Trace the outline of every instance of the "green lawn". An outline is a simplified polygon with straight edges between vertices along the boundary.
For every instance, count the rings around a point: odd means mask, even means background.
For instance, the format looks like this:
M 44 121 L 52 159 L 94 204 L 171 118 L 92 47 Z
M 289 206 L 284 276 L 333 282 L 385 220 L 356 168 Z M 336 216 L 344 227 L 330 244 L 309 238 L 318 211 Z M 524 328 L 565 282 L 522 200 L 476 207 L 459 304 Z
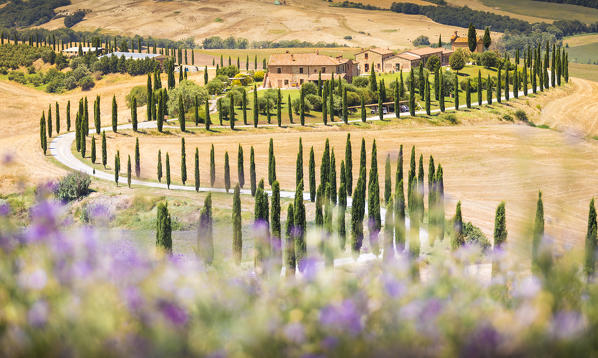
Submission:
M 517 14 L 556 20 L 578 20 L 587 23 L 593 23 L 597 21 L 598 17 L 598 9 L 589 8 L 575 5 L 544 2 L 540 2 L 531 0 L 480 0 L 483 4 L 490 7 Z
M 571 77 L 577 77 L 593 81 L 598 82 L 598 65 L 581 64 L 571 63 L 569 65 L 569 73 Z
M 573 47 L 567 49 L 569 56 L 570 62 L 574 62 L 582 64 L 598 64 L 598 42 L 594 42 L 589 44 Z

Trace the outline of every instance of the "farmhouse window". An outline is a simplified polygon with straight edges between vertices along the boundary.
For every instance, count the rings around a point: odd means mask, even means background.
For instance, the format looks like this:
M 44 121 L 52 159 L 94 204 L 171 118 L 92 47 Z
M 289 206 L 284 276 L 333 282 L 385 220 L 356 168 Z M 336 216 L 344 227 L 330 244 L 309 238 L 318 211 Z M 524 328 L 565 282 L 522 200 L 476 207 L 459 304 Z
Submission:
M 301 66 L 299 69 L 299 73 L 302 74 L 304 73 L 304 70 Z
M 326 73 L 326 67 L 322 67 L 321 71 L 322 73 Z
M 366 51 L 365 55 L 365 59 L 368 60 L 368 54 Z
M 278 74 L 282 73 L 282 71 L 280 67 L 277 68 L 277 73 L 280 73 Z

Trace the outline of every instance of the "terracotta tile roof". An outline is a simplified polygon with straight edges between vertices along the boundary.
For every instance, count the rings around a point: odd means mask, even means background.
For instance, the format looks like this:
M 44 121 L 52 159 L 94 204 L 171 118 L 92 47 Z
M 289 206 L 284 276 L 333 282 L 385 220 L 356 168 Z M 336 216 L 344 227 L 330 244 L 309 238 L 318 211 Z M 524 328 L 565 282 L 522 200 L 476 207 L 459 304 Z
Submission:
M 369 51 L 377 53 L 381 55 L 392 55 L 393 53 L 393 51 L 389 49 L 377 48 L 369 48 L 371 49 L 366 49 L 362 51 L 357 53 L 356 55 L 359 54 L 364 53 Z
M 314 53 L 296 54 L 284 53 L 282 54 L 277 54 L 271 55 L 268 64 L 270 66 L 288 66 L 292 65 L 315 66 L 336 66 L 343 63 L 336 59 L 328 56 L 321 55 Z
M 410 52 L 408 51 L 409 52 L 404 52 L 397 55 L 395 56 L 397 57 L 409 60 L 417 60 L 421 58 L 422 57 L 418 55 Z
M 407 51 L 407 52 L 421 56 L 424 56 L 432 54 L 441 53 L 442 51 L 442 49 L 437 48 L 425 47 L 423 48 L 419 48 Z

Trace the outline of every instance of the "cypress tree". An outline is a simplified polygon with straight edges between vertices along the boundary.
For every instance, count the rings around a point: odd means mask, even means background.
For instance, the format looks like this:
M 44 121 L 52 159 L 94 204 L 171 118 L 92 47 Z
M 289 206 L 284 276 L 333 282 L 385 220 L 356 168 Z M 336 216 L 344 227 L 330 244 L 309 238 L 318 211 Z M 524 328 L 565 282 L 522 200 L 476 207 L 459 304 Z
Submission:
M 326 184 L 327 184 L 329 180 L 330 164 L 330 153 L 329 140 L 327 139 L 325 143 L 325 147 L 322 156 L 320 170 L 320 183 L 322 186 L 323 191 Z
M 81 143 L 80 145 L 81 155 L 84 159 L 85 158 L 86 152 L 86 137 L 83 135 L 81 135 L 80 137 Z
M 597 243 L 597 217 L 594 200 L 592 197 L 589 207 L 588 222 L 586 238 L 585 245 L 585 256 L 584 271 L 588 277 L 588 279 L 592 277 L 595 271 L 596 251 Z
M 256 177 L 255 162 L 255 158 L 254 149 L 252 145 L 250 152 L 250 183 L 251 195 L 255 197 L 256 191 Z
M 469 109 L 472 107 L 471 102 L 471 82 L 469 78 L 468 77 L 466 84 L 466 105 Z
M 185 108 L 184 107 L 182 95 L 179 98 L 178 112 L 178 116 L 180 127 L 181 132 L 185 132 L 186 130 Z
M 384 246 L 383 257 L 386 261 L 390 258 L 394 257 L 394 250 L 393 246 L 395 225 L 394 227 L 394 214 L 393 209 L 394 209 L 392 196 L 386 204 L 385 220 L 384 227 Z
M 499 250 L 506 241 L 508 233 L 507 234 L 506 224 L 505 203 L 501 202 L 497 208 L 496 211 L 494 229 L 494 233 L 493 237 L 494 239 L 494 248 Z
M 420 96 L 420 97 L 424 98 L 425 86 L 424 66 L 423 61 L 422 60 L 419 65 L 418 82 L 418 92 Z
M 400 93 L 399 84 L 398 80 L 395 80 L 394 99 L 394 106 L 395 116 L 396 118 L 400 118 Z
M 158 131 L 162 134 L 163 129 L 164 113 L 165 115 L 164 109 L 165 105 L 164 92 L 161 91 L 157 93 L 159 93 L 158 102 L 157 126 Z
M 136 98 L 133 98 L 131 108 L 131 116 L 132 128 L 134 132 L 137 132 L 138 128 L 137 115 L 137 109 Z
M 435 192 L 435 206 L 437 213 L 437 219 L 436 223 L 438 226 L 438 231 L 439 239 L 443 240 L 444 238 L 445 216 L 444 211 L 444 192 L 443 171 L 442 167 L 439 163 L 436 173 L 435 184 L 436 189 Z
M 354 255 L 358 255 L 362 246 L 363 238 L 363 218 L 365 207 L 365 168 L 362 168 L 353 194 L 353 199 L 351 211 L 351 247 Z
M 194 162 L 194 180 L 195 188 L 196 192 L 198 192 L 200 187 L 200 180 L 199 161 L 199 154 L 198 149 L 197 147 L 195 151 Z
M 477 35 L 476 30 L 473 24 L 469 23 L 468 34 L 468 47 L 470 51 L 472 53 L 476 51 L 477 45 Z
M 300 182 L 295 192 L 294 207 L 294 228 L 295 254 L 298 265 L 300 271 L 303 271 L 304 265 L 303 261 L 307 252 L 305 240 L 306 220 L 305 208 L 303 200 L 303 182 Z
M 98 95 L 96 99 L 94 102 L 94 125 L 96 129 L 96 134 L 100 135 L 101 131 L 100 109 L 100 98 Z M 67 126 L 70 127 L 70 117 L 70 107 L 70 102 L 67 106 Z
M 135 151 L 134 155 L 135 159 L 135 175 L 138 179 L 140 175 L 140 156 L 139 141 L 137 137 L 136 140 Z M 95 146 L 95 140 L 93 140 L 92 147 L 92 151 Z
M 87 97 L 85 97 L 84 102 L 84 126 L 84 133 L 83 133 L 85 138 L 88 136 L 89 132 L 89 119 L 88 106 L 88 102 Z
M 439 69 L 439 105 L 441 112 L 445 112 L 445 96 L 444 89 L 442 72 Z
M 544 234 L 544 214 L 542 197 L 542 193 L 539 191 L 537 203 L 536 214 L 534 224 L 533 234 L 532 251 L 532 264 L 535 266 L 539 264 L 540 252 L 540 248 L 541 244 Z
M 169 154 L 167 151 L 166 156 L 165 164 L 166 168 L 166 178 L 167 188 L 169 189 L 171 181 L 170 172 L 170 165 Z
M 277 121 L 278 127 L 281 127 L 282 125 L 282 97 L 280 88 L 279 87 L 277 94 Z
M 118 150 L 115 156 L 114 162 L 114 166 L 115 174 L 114 179 L 117 186 L 118 186 L 120 170 L 120 155 Z
M 171 222 L 171 218 L 168 212 L 167 204 L 163 203 L 159 203 L 157 210 L 156 233 L 156 247 L 165 251 L 168 253 L 172 253 Z
M 44 114 L 43 113 L 40 119 L 40 142 L 41 148 L 43 151 L 44 155 L 46 155 L 47 149 L 47 145 L 46 128 L 46 124 L 44 116 Z
M 102 164 L 104 168 L 106 167 L 107 163 L 107 147 L 105 131 L 103 131 L 102 134 L 102 141 L 101 145 L 102 155 Z
M 222 126 L 223 124 L 223 114 L 222 101 L 220 97 L 217 101 L 217 108 L 219 120 L 219 125 Z
M 275 180 L 272 185 L 271 211 L 270 215 L 271 225 L 271 229 L 273 241 L 277 241 L 281 239 L 281 224 L 280 217 L 281 219 L 280 208 L 280 186 L 279 181 Z M 274 249 L 282 248 L 280 242 L 273 242 Z
M 56 121 L 56 133 L 59 134 L 60 132 L 60 117 L 59 106 L 58 102 L 55 103 Z
M 131 160 L 130 155 L 128 155 L 127 170 L 127 182 L 129 189 L 131 186 Z
M 91 143 L 91 160 L 93 164 L 95 164 L 96 158 L 96 151 L 95 136 L 92 136 Z
M 187 180 L 186 157 L 185 140 L 185 139 L 181 137 L 181 179 L 184 186 Z
M 53 127 L 52 120 L 52 112 L 51 105 L 49 105 L 48 112 L 47 125 L 48 137 L 51 138 L 52 136 L 52 125 Z
M 395 239 L 395 244 L 397 251 L 402 251 L 405 246 L 405 203 L 403 179 L 401 178 L 397 185 L 395 189 L 394 210 Z
M 230 188 L 230 168 L 228 151 L 226 151 L 225 154 L 224 173 L 224 179 L 226 192 L 228 193 L 228 192 Z
M 463 232 L 463 222 L 461 210 L 461 203 L 460 200 L 457 204 L 455 217 L 453 220 L 453 238 L 451 244 L 453 250 L 457 249 L 465 244 Z
M 310 152 L 309 167 L 309 171 L 310 201 L 314 203 L 316 191 L 315 168 L 315 157 L 313 147 L 312 145 Z
M 247 93 L 245 89 L 243 89 L 242 92 L 242 106 L 243 124 L 246 125 L 247 125 Z
M 300 89 L 300 122 L 303 127 L 305 124 L 305 110 L 304 112 L 305 99 L 303 85 Z
M 378 92 L 376 75 L 374 69 L 374 65 L 372 62 L 371 67 L 371 71 L 369 80 L 370 90 L 374 93 Z
M 235 120 L 235 115 L 234 98 L 231 94 L 229 97 L 229 116 L 230 126 L 231 130 L 234 130 Z
M 528 66 L 526 62 L 528 60 L 524 60 L 524 65 L 522 73 L 523 79 L 523 92 L 524 96 L 528 96 Z
M 328 110 L 330 118 L 330 122 L 334 122 L 334 74 L 332 74 L 331 80 L 329 83 L 329 91 L 328 101 L 329 99 L 328 106 Z
M 70 109 L 70 99 L 67 103 L 66 115 L 67 131 L 70 131 L 71 126 Z M 99 112 L 99 100 L 98 102 L 98 114 Z M 100 134 L 98 131 L 97 134 Z M 98 97 L 99 99 L 99 96 Z M 98 116 L 99 118 L 99 115 Z M 96 128 L 97 130 L 97 127 Z
M 161 150 L 159 150 L 158 153 L 157 171 L 157 177 L 159 182 L 161 183 L 162 173 L 162 163 L 161 154 Z
M 210 129 L 211 120 L 210 117 L 209 100 L 207 99 L 206 98 L 205 107 L 205 128 L 208 132 Z
M 292 104 L 290 94 L 288 96 L 287 104 L 289 120 L 292 125 L 293 123 L 293 117 Z M 324 103 L 323 106 L 324 108 Z
M 364 97 L 365 96 L 361 95 L 361 119 L 364 124 L 367 120 L 366 110 Z
M 258 127 L 259 117 L 258 98 L 257 88 L 254 84 L 253 97 L 253 109 L 252 107 L 253 115 L 254 127 L 256 128 Z
M 411 117 L 415 116 L 415 89 L 414 85 L 415 79 L 413 71 L 413 69 L 412 68 L 410 73 L 409 92 L 409 108 Z
M 241 145 L 239 143 L 238 150 L 238 159 L 237 163 L 238 175 L 238 182 L 241 188 L 242 187 L 243 187 L 245 182 L 244 171 L 244 158 L 243 149 Z
M 214 187 L 215 182 L 216 178 L 215 165 L 215 154 L 214 145 L 212 144 L 210 152 L 210 186 L 213 187 Z
M 344 161 L 341 161 L 340 172 L 340 182 L 338 198 L 339 205 L 338 222 L 338 227 L 337 229 L 340 241 L 340 246 L 341 250 L 345 250 L 346 238 L 346 230 L 345 215 L 347 204 L 347 200 L 346 179 L 344 174 L 346 169 L 345 166 Z
M 391 200 L 392 191 L 391 170 L 390 158 L 390 154 L 387 154 L 385 165 L 385 181 L 384 198 L 384 202 L 387 203 Z
M 330 165 L 329 172 L 328 185 L 327 189 L 329 189 L 330 194 L 328 197 L 329 201 L 335 206 L 337 202 L 337 196 L 336 163 L 334 148 L 332 148 L 330 158 Z
M 458 78 L 458 74 L 456 75 L 455 76 L 454 86 L 455 104 L 455 108 L 458 112 L 459 108 L 459 93 L 460 91 Z
M 152 120 L 152 116 L 153 100 L 152 82 L 150 73 L 148 73 L 147 78 L 147 83 L 146 88 L 147 86 L 146 92 L 147 90 L 147 121 L 151 121 Z
M 117 105 L 115 96 L 113 96 L 112 107 L 112 128 L 113 132 L 117 133 L 117 124 L 118 118 Z
M 426 113 L 427 115 L 431 115 L 431 105 L 430 90 L 430 86 L 428 78 L 426 78 L 425 81 L 425 107 Z
M 269 145 L 268 167 L 268 182 L 271 187 L 272 183 L 276 180 L 276 165 L 274 153 L 273 140 L 274 139 L 270 138 Z
M 478 104 L 481 108 L 482 104 L 482 85 L 481 70 L 478 71 L 477 84 L 477 90 Z
M 234 260 L 237 265 L 241 264 L 242 256 L 242 224 L 241 209 L 240 188 L 238 183 L 234 189 L 232 214 L 233 232 L 233 239 L 232 248 Z
M 506 63 L 505 80 L 505 100 L 508 101 L 509 101 L 510 97 L 509 91 L 510 93 L 509 86 L 509 61 L 508 59 Z
M 379 120 L 382 121 L 383 121 L 384 117 L 383 110 L 383 98 L 380 92 L 378 94 L 378 108 Z
M 487 84 L 487 94 L 486 92 L 487 99 L 487 103 L 488 105 L 492 105 L 493 91 L 491 79 L 490 75 L 488 75 Z
M 292 203 L 288 205 L 287 213 L 287 217 L 285 231 L 285 258 L 286 276 L 291 277 L 295 275 L 296 264 L 295 251 L 295 245 L 293 236 L 294 226 L 294 211 Z
M 296 185 L 297 185 L 304 179 L 303 170 L 303 151 L 302 138 L 300 138 L 299 141 L 299 145 L 297 157 L 296 162 Z
M 347 195 L 351 195 L 353 187 L 352 182 L 353 182 L 352 169 L 352 146 L 350 137 L 350 133 L 348 133 L 347 136 L 345 152 L 345 171 L 346 189 Z
M 200 213 L 198 236 L 198 251 L 200 256 L 207 264 L 211 264 L 213 260 L 214 254 L 213 227 L 212 204 L 211 193 L 208 193 L 204 201 L 204 205 Z
M 378 256 L 379 250 L 377 242 L 378 238 L 378 234 L 381 228 L 380 206 L 379 185 L 379 181 L 377 163 L 377 154 L 376 141 L 374 140 L 372 147 L 372 157 L 369 177 L 368 194 L 368 219 L 370 238 L 370 242 L 374 254 Z
M 323 123 L 326 127 L 328 119 L 328 115 L 327 108 L 328 110 L 327 102 L 328 104 L 327 97 L 327 85 L 326 88 L 323 92 L 322 97 L 322 117 Z

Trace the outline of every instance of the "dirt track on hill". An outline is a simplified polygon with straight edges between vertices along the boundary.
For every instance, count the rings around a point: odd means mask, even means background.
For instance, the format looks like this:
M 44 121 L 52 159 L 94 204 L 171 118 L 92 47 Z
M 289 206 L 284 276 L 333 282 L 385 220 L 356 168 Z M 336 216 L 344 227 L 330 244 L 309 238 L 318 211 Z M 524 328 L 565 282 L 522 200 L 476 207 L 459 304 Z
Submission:
M 576 88 L 571 94 L 554 100 L 548 103 L 542 110 L 540 118 L 540 124 L 546 124 L 553 128 L 579 136 L 588 136 L 590 137 L 598 135 L 598 83 L 578 78 L 572 78 L 573 84 Z

